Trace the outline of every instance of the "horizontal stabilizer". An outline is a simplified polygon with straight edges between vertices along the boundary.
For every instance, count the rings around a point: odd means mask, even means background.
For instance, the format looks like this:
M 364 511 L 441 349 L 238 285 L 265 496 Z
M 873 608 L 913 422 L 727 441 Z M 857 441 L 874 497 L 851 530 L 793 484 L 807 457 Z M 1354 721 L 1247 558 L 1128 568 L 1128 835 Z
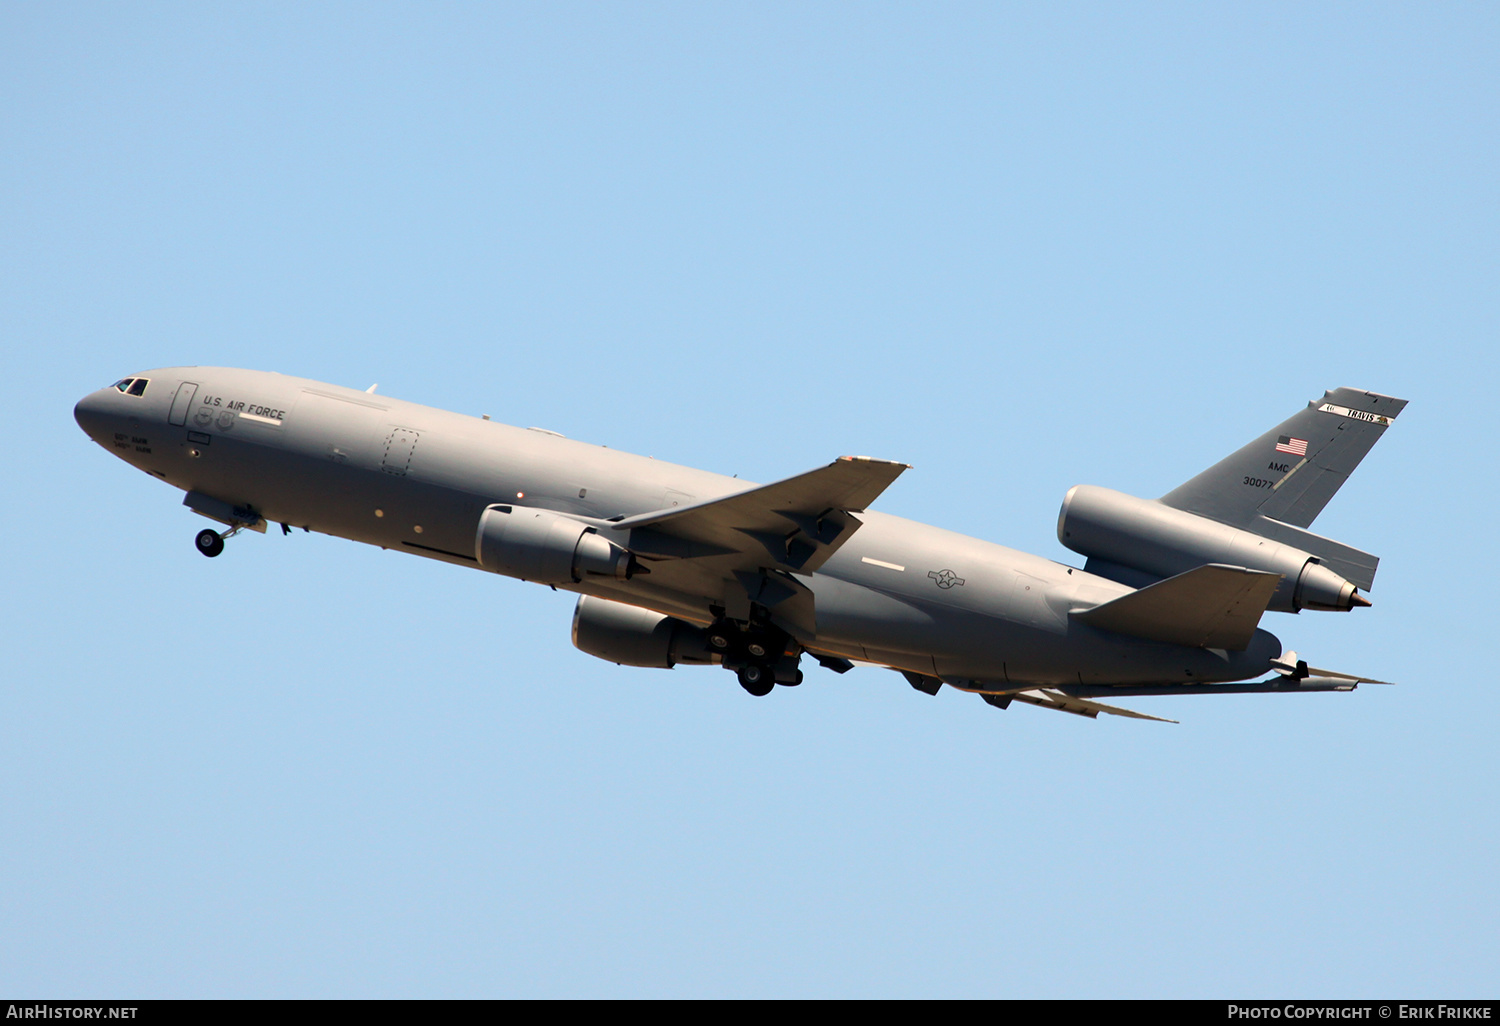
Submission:
M 1354 675 L 1338 671 L 1309 667 L 1305 661 L 1300 660 L 1296 652 L 1285 652 L 1271 663 L 1272 668 L 1280 670 L 1286 676 L 1303 683 L 1315 679 L 1333 679 L 1345 682 L 1348 690 L 1353 690 L 1354 685 L 1361 683 L 1390 685 L 1394 683 L 1359 675 Z
M 1379 559 L 1371 554 L 1295 526 L 1259 515 L 1243 527 L 1255 534 L 1294 547 L 1317 557 L 1322 564 L 1363 590 L 1371 590 Z
M 1131 697 L 1154 696 L 1174 697 L 1188 695 L 1286 693 L 1343 692 L 1355 691 L 1359 683 L 1387 683 L 1339 675 L 1335 676 L 1322 675 L 1298 678 L 1282 674 L 1265 681 L 1212 684 L 1118 685 L 1059 685 L 1057 689 L 1071 696 L 1088 697 Z
M 1218 564 L 1209 564 L 1188 571 L 1090 609 L 1074 612 L 1073 618 L 1096 628 L 1177 645 L 1245 651 L 1281 580 L 1281 575 Z

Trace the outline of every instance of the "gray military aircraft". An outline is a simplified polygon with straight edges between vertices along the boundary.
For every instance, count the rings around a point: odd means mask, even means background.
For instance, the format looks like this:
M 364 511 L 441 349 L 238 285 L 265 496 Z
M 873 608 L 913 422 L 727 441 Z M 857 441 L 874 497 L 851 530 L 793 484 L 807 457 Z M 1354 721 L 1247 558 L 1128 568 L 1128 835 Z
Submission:
M 80 400 L 74 417 L 91 439 L 132 465 L 186 492 L 183 505 L 227 528 L 198 532 L 198 551 L 216 557 L 239 531 L 301 528 L 577 592 L 572 642 L 587 654 L 625 665 L 720 664 L 753 696 L 802 682 L 802 654 L 841 674 L 858 661 L 897 669 L 915 689 L 932 695 L 946 682 L 1003 709 L 1016 701 L 1091 717 L 1101 713 L 1161 720 L 1097 701 L 1114 696 L 1350 690 L 1372 678 L 1311 668 L 1258 624 L 1265 611 L 1343 610 L 1367 605 L 1378 558 L 1306 530 L 1406 403 L 1358 389 L 1337 388 L 1160 499 L 1148 500 L 1085 484 L 1068 491 L 1058 521 L 1058 539 L 1087 560 L 1077 568 L 868 509 L 908 465 L 851 456 L 765 486 L 575 441 L 538 428 L 523 429 L 311 380 L 239 369 L 180 367 L 133 375 Z

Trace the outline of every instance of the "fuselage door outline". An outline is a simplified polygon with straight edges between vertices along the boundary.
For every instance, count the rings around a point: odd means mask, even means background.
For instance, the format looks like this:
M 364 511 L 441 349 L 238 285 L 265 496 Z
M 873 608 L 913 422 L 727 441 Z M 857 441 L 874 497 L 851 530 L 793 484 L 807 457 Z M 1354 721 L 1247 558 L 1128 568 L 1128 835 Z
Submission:
M 169 423 L 174 426 L 185 426 L 190 409 L 198 387 L 196 383 L 184 381 L 179 385 L 173 400 L 169 416 Z

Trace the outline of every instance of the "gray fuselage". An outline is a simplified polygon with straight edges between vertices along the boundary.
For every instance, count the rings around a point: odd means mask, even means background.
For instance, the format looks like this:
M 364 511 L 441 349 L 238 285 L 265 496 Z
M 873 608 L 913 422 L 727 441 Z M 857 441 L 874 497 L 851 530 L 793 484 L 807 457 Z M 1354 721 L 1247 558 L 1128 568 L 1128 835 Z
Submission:
M 79 401 L 74 416 L 91 438 L 126 462 L 180 489 L 246 508 L 271 521 L 476 568 L 476 526 L 490 504 L 512 502 L 601 521 L 709 500 L 753 487 L 746 481 L 365 392 L 272 373 L 223 368 L 186 367 L 151 370 L 143 395 L 104 388 Z M 816 635 L 803 643 L 812 651 L 941 678 L 960 687 L 1031 684 L 1157 684 L 1238 681 L 1264 673 L 1282 650 L 1277 638 L 1261 629 L 1242 653 L 1163 644 L 1089 627 L 1068 615 L 1130 593 L 1126 586 L 1050 560 L 898 517 L 867 511 L 857 515 L 863 525 L 805 583 L 815 595 Z M 627 580 L 590 577 L 563 588 L 648 608 L 700 624 L 710 622 L 717 594 L 663 586 L 652 573 Z

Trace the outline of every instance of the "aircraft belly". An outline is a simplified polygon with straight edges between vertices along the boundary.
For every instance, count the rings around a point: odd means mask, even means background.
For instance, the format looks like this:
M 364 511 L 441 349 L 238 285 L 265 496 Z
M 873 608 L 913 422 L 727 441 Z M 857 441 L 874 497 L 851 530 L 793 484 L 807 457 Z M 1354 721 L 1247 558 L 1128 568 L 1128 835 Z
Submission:
M 857 648 L 855 657 L 925 673 L 960 672 L 973 676 L 1004 676 L 1008 660 L 1021 656 L 1027 664 L 1044 653 L 1068 652 L 1065 636 L 1058 634 L 1067 624 L 1059 624 L 1051 614 L 1012 606 L 1003 577 L 992 594 L 977 586 L 970 600 L 990 606 L 983 610 L 888 593 L 819 574 L 809 582 L 816 596 L 817 640 L 846 652 Z
M 1248 651 L 1235 653 L 1148 641 L 1090 627 L 1071 618 L 1070 609 L 1094 605 L 1130 592 L 1129 588 L 1038 557 L 922 525 L 866 514 L 869 520 L 856 542 L 830 560 L 813 585 L 818 598 L 819 641 L 827 631 L 837 641 L 863 644 L 868 659 L 941 677 L 1057 684 L 1235 681 L 1263 672 L 1281 649 L 1275 638 L 1261 630 Z M 932 669 L 902 661 L 902 653 L 929 655 Z
M 484 504 L 470 496 L 414 480 L 400 479 L 354 464 L 333 461 L 300 447 L 273 446 L 241 437 L 218 436 L 171 481 L 179 487 L 251 508 L 268 520 L 372 544 L 473 562 L 474 529 Z
M 295 461 L 289 461 L 285 453 L 241 437 L 215 436 L 211 444 L 200 449 L 201 456 L 188 459 L 174 483 L 185 490 L 200 492 L 231 503 L 248 506 L 269 519 L 277 519 L 277 515 L 301 506 L 299 482 L 303 475 L 296 472 Z
M 860 534 L 828 562 L 812 584 L 817 596 L 818 634 L 864 645 L 871 659 L 912 669 L 889 658 L 894 653 L 910 652 L 930 655 L 923 673 L 935 673 L 933 666 L 959 668 L 976 675 L 1003 676 L 1008 661 L 1020 656 L 1029 664 L 1033 653 L 1067 651 L 1068 609 L 1056 596 L 1048 576 L 1068 578 L 1066 567 L 1000 546 L 896 518 L 866 512 Z
M 1196 683 L 1241 680 L 1267 671 L 1271 660 L 1281 654 L 1281 642 L 1268 632 L 1259 629 L 1249 647 L 1243 652 L 1187 647 L 1131 638 L 1072 622 L 1064 635 L 1033 629 L 996 634 L 994 645 L 978 649 L 967 645 L 962 651 L 945 651 L 934 656 L 939 677 L 984 679 L 1043 684 L 1109 684 Z
M 928 653 L 937 645 L 942 625 L 929 612 L 889 594 L 824 575 L 816 575 L 807 581 L 815 600 L 817 641 L 844 651 L 857 651 L 859 657 L 884 662 L 871 653 Z

